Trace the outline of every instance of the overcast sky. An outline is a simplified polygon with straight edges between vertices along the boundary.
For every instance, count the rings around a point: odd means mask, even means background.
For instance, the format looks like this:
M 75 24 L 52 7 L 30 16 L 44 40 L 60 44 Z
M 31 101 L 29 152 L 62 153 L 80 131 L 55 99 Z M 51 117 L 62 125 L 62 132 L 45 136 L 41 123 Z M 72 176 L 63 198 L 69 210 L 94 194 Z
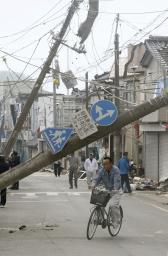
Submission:
M 100 13 L 94 25 L 92 33 L 85 44 L 87 52 L 86 56 L 82 56 L 68 50 L 64 46 L 58 53 L 61 71 L 65 71 L 71 68 L 77 77 L 84 77 L 85 72 L 88 70 L 90 75 L 90 79 L 97 73 L 101 74 L 111 68 L 113 61 L 112 53 L 114 37 L 114 20 L 117 12 L 121 13 L 120 18 L 121 19 L 118 31 L 120 35 L 120 47 L 131 38 L 132 40 L 128 42 L 139 42 L 140 38 L 142 41 L 150 35 L 143 36 L 147 33 L 155 35 L 168 35 L 168 19 L 161 26 L 150 33 L 149 32 L 162 22 L 168 16 L 168 12 L 163 13 L 159 12 L 168 8 L 167 0 L 154 1 L 148 0 L 134 1 L 136 0 L 100 0 Z M 19 0 L 7 0 L 1 1 L 0 30 L 0 50 L 10 53 L 14 53 L 15 56 L 27 62 L 37 46 L 37 48 L 32 58 L 31 63 L 38 66 L 42 65 L 49 52 L 49 47 L 51 43 L 51 37 L 49 33 L 38 42 L 39 38 L 55 27 L 54 32 L 58 32 L 67 13 L 67 10 L 71 3 L 71 0 L 42 0 L 38 1 L 32 0 L 27 1 Z M 69 33 L 66 38 L 68 44 L 73 45 L 76 41 L 79 42 L 76 35 L 79 24 L 86 18 L 88 0 L 86 0 L 80 6 L 80 10 L 76 13 L 69 29 Z M 26 64 L 16 60 L 6 55 L 6 58 L 8 67 L 4 64 L 3 59 L 4 53 L 0 52 L 0 70 L 6 70 L 9 68 L 16 72 L 25 72 L 26 77 L 37 69 L 35 67 L 29 66 L 24 70 Z M 46 83 L 45 89 L 51 90 L 52 87 L 50 83 Z M 66 92 L 62 84 L 59 92 Z M 136 14 L 143 12 L 158 12 L 154 13 Z M 84 84 L 79 82 L 80 89 Z M 38 72 L 33 75 L 34 79 L 38 74 Z M 123 49 L 122 55 L 127 55 Z M 139 32 L 138 37 L 134 36 Z M 145 28 L 147 30 L 140 31 Z M 25 48 L 28 44 L 29 46 Z

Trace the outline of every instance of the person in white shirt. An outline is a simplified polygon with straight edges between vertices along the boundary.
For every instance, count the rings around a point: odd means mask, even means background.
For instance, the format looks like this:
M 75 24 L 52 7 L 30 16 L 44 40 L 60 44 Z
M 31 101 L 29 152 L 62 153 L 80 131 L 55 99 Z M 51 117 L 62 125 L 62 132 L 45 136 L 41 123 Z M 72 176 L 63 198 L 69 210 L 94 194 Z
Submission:
M 95 178 L 96 174 L 97 169 L 98 171 L 98 166 L 97 162 L 92 153 L 89 156 L 89 158 L 85 160 L 84 167 L 84 168 L 86 172 L 87 180 L 88 188 L 91 189 L 92 185 L 92 180 Z

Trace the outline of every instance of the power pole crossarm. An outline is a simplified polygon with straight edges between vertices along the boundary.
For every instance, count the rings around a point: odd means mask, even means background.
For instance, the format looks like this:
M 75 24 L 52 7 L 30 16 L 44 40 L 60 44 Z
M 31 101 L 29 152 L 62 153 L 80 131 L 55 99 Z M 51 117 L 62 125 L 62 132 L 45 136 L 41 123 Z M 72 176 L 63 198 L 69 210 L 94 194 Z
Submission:
M 55 161 L 56 161 L 74 152 L 75 151 L 80 149 L 91 143 L 108 135 L 137 120 L 138 120 L 146 115 L 151 113 L 159 109 L 168 105 L 168 94 L 166 95 L 157 97 L 146 102 L 136 107 L 132 110 L 126 111 L 120 115 L 115 123 L 109 126 L 105 127 L 99 127 L 98 132 L 83 140 L 79 140 L 78 136 L 74 136 L 67 144 L 63 150 L 56 155 L 54 155 L 49 151 L 47 151 L 38 155 L 24 163 L 5 173 L 0 175 L 0 190 L 14 183 L 19 180 L 24 178 L 39 170 Z
M 38 92 L 45 78 L 46 74 L 49 70 L 54 57 L 55 57 L 62 40 L 72 19 L 75 12 L 82 0 L 74 0 L 68 12 L 67 16 L 63 25 L 51 49 L 47 59 L 45 62 L 43 67 L 37 79 L 33 89 L 30 95 L 25 104 L 22 112 L 9 139 L 4 149 L 3 153 L 6 157 L 7 156 L 9 155 L 14 145 L 17 138 L 18 134 L 21 130 L 24 123 L 33 103 L 38 94 Z

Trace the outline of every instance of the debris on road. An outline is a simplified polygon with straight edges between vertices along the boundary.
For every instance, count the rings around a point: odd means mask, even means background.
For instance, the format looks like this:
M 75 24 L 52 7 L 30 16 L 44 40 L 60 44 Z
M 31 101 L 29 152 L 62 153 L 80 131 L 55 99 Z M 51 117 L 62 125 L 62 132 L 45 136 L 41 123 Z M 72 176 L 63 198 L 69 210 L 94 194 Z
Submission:
M 25 230 L 26 229 L 26 225 L 23 225 L 19 227 L 19 230 Z
M 160 186 L 158 188 L 159 191 L 162 192 L 168 192 L 168 178 L 165 180 L 160 182 Z
M 58 224 L 46 224 L 45 226 L 41 225 L 42 226 L 37 225 L 37 226 L 32 228 L 31 226 L 31 228 L 26 226 L 27 225 L 22 225 L 16 229 L 11 229 L 13 228 L 8 229 L 8 233 L 12 234 L 19 231 L 23 231 L 25 230 L 35 232 L 39 230 L 52 231 L 56 228 L 60 227 L 59 226 Z
M 133 182 L 132 187 L 133 185 L 136 189 L 137 190 L 141 191 L 148 190 L 152 191 L 157 189 L 157 182 L 156 182 L 151 179 L 142 178 L 138 177 L 134 177 L 133 180 Z
M 58 227 L 60 226 L 56 224 L 52 224 L 50 225 L 45 225 L 46 228 L 51 228 Z
M 11 234 L 16 232 L 18 230 L 9 230 L 10 235 Z

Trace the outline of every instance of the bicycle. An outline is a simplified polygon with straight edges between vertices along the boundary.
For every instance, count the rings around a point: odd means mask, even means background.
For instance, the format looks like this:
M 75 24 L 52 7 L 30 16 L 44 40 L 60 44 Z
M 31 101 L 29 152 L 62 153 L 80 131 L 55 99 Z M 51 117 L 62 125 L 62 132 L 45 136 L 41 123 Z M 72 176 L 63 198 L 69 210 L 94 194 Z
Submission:
M 114 212 L 114 208 L 111 206 L 109 207 L 108 212 L 107 212 L 105 208 L 111 197 L 109 192 L 107 191 L 103 191 L 95 189 L 92 192 L 91 199 L 90 203 L 95 205 L 92 211 L 88 222 L 87 229 L 87 239 L 90 240 L 93 238 L 96 232 L 98 225 L 100 225 L 104 230 L 107 226 L 108 228 L 109 234 L 113 237 L 117 236 L 119 233 L 122 226 L 123 214 L 123 210 L 121 206 L 119 206 L 119 215 L 116 220 L 116 216 Z

